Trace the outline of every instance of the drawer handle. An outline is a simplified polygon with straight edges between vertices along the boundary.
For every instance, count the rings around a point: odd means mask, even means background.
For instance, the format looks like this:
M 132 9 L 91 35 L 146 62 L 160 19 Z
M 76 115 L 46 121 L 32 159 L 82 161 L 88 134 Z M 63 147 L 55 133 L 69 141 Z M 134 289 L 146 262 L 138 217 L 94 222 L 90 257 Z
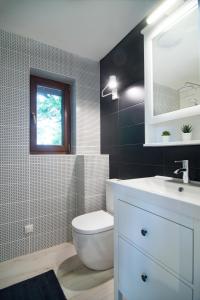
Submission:
M 148 277 L 144 272 L 141 276 L 142 281 L 145 282 L 147 281 Z
M 148 232 L 146 229 L 142 229 L 141 232 L 142 236 L 146 236 Z

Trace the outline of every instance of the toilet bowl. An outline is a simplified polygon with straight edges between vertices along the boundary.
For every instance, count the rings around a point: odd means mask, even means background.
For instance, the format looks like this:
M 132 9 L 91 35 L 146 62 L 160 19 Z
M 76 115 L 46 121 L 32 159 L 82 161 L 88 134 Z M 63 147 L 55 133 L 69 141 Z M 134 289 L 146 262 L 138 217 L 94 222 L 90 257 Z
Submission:
M 72 228 L 73 242 L 75 247 L 78 255 L 81 260 L 88 268 L 96 270 L 105 270 L 113 267 L 113 216 L 106 212 L 101 210 L 101 211 L 92 212 L 92 213 L 85 214 L 74 219 L 72 223 L 73 229 Z
M 113 252 L 114 234 L 113 227 L 114 229 L 113 204 L 113 198 L 111 186 L 112 186 L 112 182 L 117 179 L 106 180 L 106 207 L 107 211 L 101 210 L 84 214 L 73 219 L 72 222 L 72 230 L 73 242 L 78 255 L 84 265 L 91 269 L 96 270 L 104 270 L 109 269 L 113 267 Z

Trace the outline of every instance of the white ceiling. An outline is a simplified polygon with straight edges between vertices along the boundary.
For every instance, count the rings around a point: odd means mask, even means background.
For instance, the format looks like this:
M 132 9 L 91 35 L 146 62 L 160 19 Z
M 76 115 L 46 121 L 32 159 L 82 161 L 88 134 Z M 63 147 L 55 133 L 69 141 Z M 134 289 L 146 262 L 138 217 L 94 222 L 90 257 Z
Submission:
M 153 9 L 160 0 L 0 0 L 0 28 L 29 37 L 48 44 L 91 59 L 99 60 L 105 56 L 109 51 Z

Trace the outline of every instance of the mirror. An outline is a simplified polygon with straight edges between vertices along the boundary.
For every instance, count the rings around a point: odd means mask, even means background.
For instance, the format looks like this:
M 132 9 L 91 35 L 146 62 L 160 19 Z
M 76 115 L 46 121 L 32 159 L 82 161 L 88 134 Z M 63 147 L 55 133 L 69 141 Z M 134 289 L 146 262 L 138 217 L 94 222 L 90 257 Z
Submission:
M 162 114 L 180 110 L 184 108 L 195 106 L 200 106 L 200 53 L 199 44 L 200 36 L 199 15 L 198 8 L 196 8 L 183 17 L 179 22 L 175 24 L 167 30 L 163 30 L 156 36 L 152 40 L 152 56 L 153 78 L 153 115 L 156 116 Z

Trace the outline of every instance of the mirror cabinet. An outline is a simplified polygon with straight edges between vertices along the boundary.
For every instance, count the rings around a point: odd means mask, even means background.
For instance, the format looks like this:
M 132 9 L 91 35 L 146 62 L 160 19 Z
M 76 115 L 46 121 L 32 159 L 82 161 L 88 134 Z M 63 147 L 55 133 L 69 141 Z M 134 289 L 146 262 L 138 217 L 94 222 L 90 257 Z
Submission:
M 145 74 L 145 146 L 160 146 L 194 144 L 200 144 L 200 28 L 198 0 L 188 0 L 186 1 L 181 1 L 179 6 L 160 21 L 155 24 L 146 26 L 142 32 L 144 36 Z M 192 126 L 192 132 L 189 139 L 183 139 L 182 129 L 184 125 L 188 125 Z M 168 141 L 164 140 L 162 136 L 164 131 L 170 133 Z

